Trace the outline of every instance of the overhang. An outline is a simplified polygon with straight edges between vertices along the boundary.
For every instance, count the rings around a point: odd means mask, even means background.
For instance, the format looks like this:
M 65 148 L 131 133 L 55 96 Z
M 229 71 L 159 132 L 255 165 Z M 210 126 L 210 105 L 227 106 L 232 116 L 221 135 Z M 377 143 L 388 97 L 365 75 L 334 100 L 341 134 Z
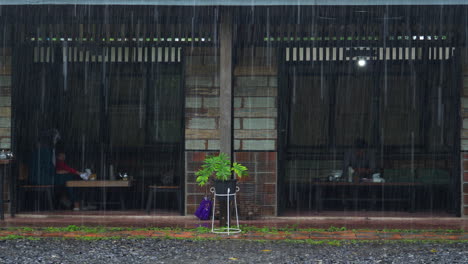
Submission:
M 467 0 L 0 0 L 0 5 L 149 5 L 172 6 L 367 6 L 390 5 L 468 5 Z

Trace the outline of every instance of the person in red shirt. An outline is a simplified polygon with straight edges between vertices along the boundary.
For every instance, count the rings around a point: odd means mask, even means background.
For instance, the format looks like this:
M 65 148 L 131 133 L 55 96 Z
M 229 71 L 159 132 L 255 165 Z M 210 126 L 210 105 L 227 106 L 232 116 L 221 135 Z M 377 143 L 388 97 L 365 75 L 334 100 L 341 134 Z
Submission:
M 74 174 L 79 176 L 82 173 L 68 166 L 65 162 L 65 157 L 66 159 L 65 153 L 58 153 L 56 159 L 56 173 L 59 174 Z
M 63 205 L 68 208 L 73 204 L 74 206 L 73 210 L 79 210 L 80 206 L 79 202 L 77 200 L 72 188 L 65 187 L 66 181 L 73 180 L 79 180 L 81 172 L 77 171 L 78 170 L 72 168 L 65 163 L 65 157 L 66 159 L 65 153 L 59 152 L 56 156 L 55 167 L 56 171 L 55 184 L 57 186 L 63 187 L 65 191 L 61 195 L 60 200 Z

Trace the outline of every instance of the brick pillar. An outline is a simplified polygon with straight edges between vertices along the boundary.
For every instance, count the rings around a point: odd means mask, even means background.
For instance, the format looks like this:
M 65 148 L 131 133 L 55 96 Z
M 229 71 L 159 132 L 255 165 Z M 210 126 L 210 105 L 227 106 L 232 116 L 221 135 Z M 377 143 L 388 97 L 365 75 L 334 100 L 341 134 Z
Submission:
M 461 95 L 460 113 L 462 120 L 460 136 L 461 136 L 461 148 L 460 146 L 461 154 L 461 193 L 461 216 L 467 218 L 468 218 L 468 48 L 464 48 L 461 52 L 462 72 L 462 87 L 460 97 Z
M 274 49 L 256 48 L 239 50 L 234 72 L 234 159 L 249 168 L 249 176 L 239 182 L 240 192 L 238 196 L 238 203 L 241 217 L 245 218 L 259 216 L 273 216 L 277 214 L 276 184 L 277 180 L 277 69 Z M 219 64 L 219 58 L 211 48 L 187 49 L 186 54 L 185 92 L 186 96 L 185 134 L 186 202 L 186 215 L 192 215 L 210 187 L 201 187 L 196 184 L 194 174 L 200 167 L 207 154 L 215 153 L 219 151 Z
M 271 151 L 273 152 L 235 152 L 234 157 L 236 162 L 238 162 L 248 167 L 249 176 L 248 177 L 241 179 L 238 185 L 240 189 L 237 198 L 240 217 L 249 219 L 259 216 L 276 216 L 277 212 L 277 196 L 276 198 L 277 190 L 276 186 L 277 180 L 277 152 Z
M 277 74 L 276 49 L 260 47 L 251 47 L 249 48 L 239 49 L 237 53 L 238 57 L 234 72 L 234 138 L 235 160 L 246 166 L 249 171 L 249 176 L 239 182 L 240 191 L 238 201 L 241 218 L 252 218 L 258 216 L 277 216 L 277 110 Z
M 207 185 L 202 187 L 196 183 L 196 179 L 195 172 L 199 170 L 206 156 L 213 153 L 202 151 L 186 151 L 185 156 L 186 166 L 185 164 L 186 172 L 186 186 L 185 190 L 186 194 L 186 206 L 185 215 L 193 215 L 198 206 L 205 195 L 209 195 L 207 196 L 211 198 L 211 194 L 209 190 L 211 186 Z
M 461 162 L 462 160 L 461 169 L 461 217 L 468 217 L 468 59 L 466 51 L 463 55 L 463 88 L 461 92 L 461 115 L 462 119 L 461 134 Z
M 12 66 L 11 57 L 11 48 L 2 48 L 0 51 L 0 149 L 11 149 L 11 70 Z M 9 179 L 8 175 L 5 175 L 4 196 L 4 201 L 10 200 L 9 185 Z M 5 203 L 4 205 L 0 205 L 5 207 L 5 212 L 8 212 L 10 205 L 9 203 Z
M 185 215 L 192 215 L 201 201 L 209 187 L 200 187 L 195 181 L 195 177 L 194 173 L 199 169 L 206 155 L 212 152 L 219 152 L 220 141 L 219 138 L 219 57 L 216 50 L 210 47 L 204 48 L 186 48 L 185 53 L 185 150 Z
M 463 152 L 462 155 L 462 195 L 461 199 L 462 199 L 461 203 L 462 209 L 461 216 L 467 218 L 468 218 L 468 152 Z

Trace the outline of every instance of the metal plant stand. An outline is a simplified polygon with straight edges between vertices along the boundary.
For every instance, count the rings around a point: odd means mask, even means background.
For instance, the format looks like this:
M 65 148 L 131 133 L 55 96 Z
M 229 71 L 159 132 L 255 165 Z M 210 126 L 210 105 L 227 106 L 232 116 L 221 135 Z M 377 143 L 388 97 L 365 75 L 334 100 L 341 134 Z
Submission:
M 227 234 L 227 235 L 241 232 L 239 225 L 238 213 L 237 208 L 236 193 L 240 190 L 238 186 L 237 185 L 235 192 L 233 193 L 232 194 L 230 188 L 227 189 L 227 194 L 217 194 L 214 187 L 211 187 L 210 190 L 214 195 L 213 207 L 212 212 L 212 233 L 223 234 Z M 227 207 L 227 227 L 224 227 L 214 228 L 214 219 L 216 204 L 216 197 L 226 197 Z M 230 224 L 230 201 L 233 196 L 236 217 L 236 221 L 237 227 L 235 228 L 231 227 Z

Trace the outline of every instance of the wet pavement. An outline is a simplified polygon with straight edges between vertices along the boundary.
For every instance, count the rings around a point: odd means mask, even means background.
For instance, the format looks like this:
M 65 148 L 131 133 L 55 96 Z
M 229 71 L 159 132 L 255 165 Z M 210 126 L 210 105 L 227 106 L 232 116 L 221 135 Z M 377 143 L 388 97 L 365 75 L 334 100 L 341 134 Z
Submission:
M 197 240 L 163 239 L 159 238 L 94 240 L 60 239 L 47 238 L 39 240 L 16 239 L 0 241 L 0 263 L 131 263 L 259 263 L 352 263 L 468 263 L 468 257 L 467 244 L 459 242 L 455 243 L 425 242 L 390 242 L 386 241 L 361 243 L 353 241 L 322 243 L 318 241 L 311 241 L 307 243 L 299 243 L 292 241 L 267 241 L 223 240 Z
M 8 217 L 0 223 L 0 263 L 192 263 L 468 263 L 468 219 L 444 217 L 347 217 L 326 216 L 320 217 L 277 217 L 240 221 L 242 232 L 238 234 L 211 234 L 211 221 L 199 221 L 193 216 L 125 214 L 110 212 L 98 214 L 92 212 L 77 214 L 21 214 L 14 218 Z

